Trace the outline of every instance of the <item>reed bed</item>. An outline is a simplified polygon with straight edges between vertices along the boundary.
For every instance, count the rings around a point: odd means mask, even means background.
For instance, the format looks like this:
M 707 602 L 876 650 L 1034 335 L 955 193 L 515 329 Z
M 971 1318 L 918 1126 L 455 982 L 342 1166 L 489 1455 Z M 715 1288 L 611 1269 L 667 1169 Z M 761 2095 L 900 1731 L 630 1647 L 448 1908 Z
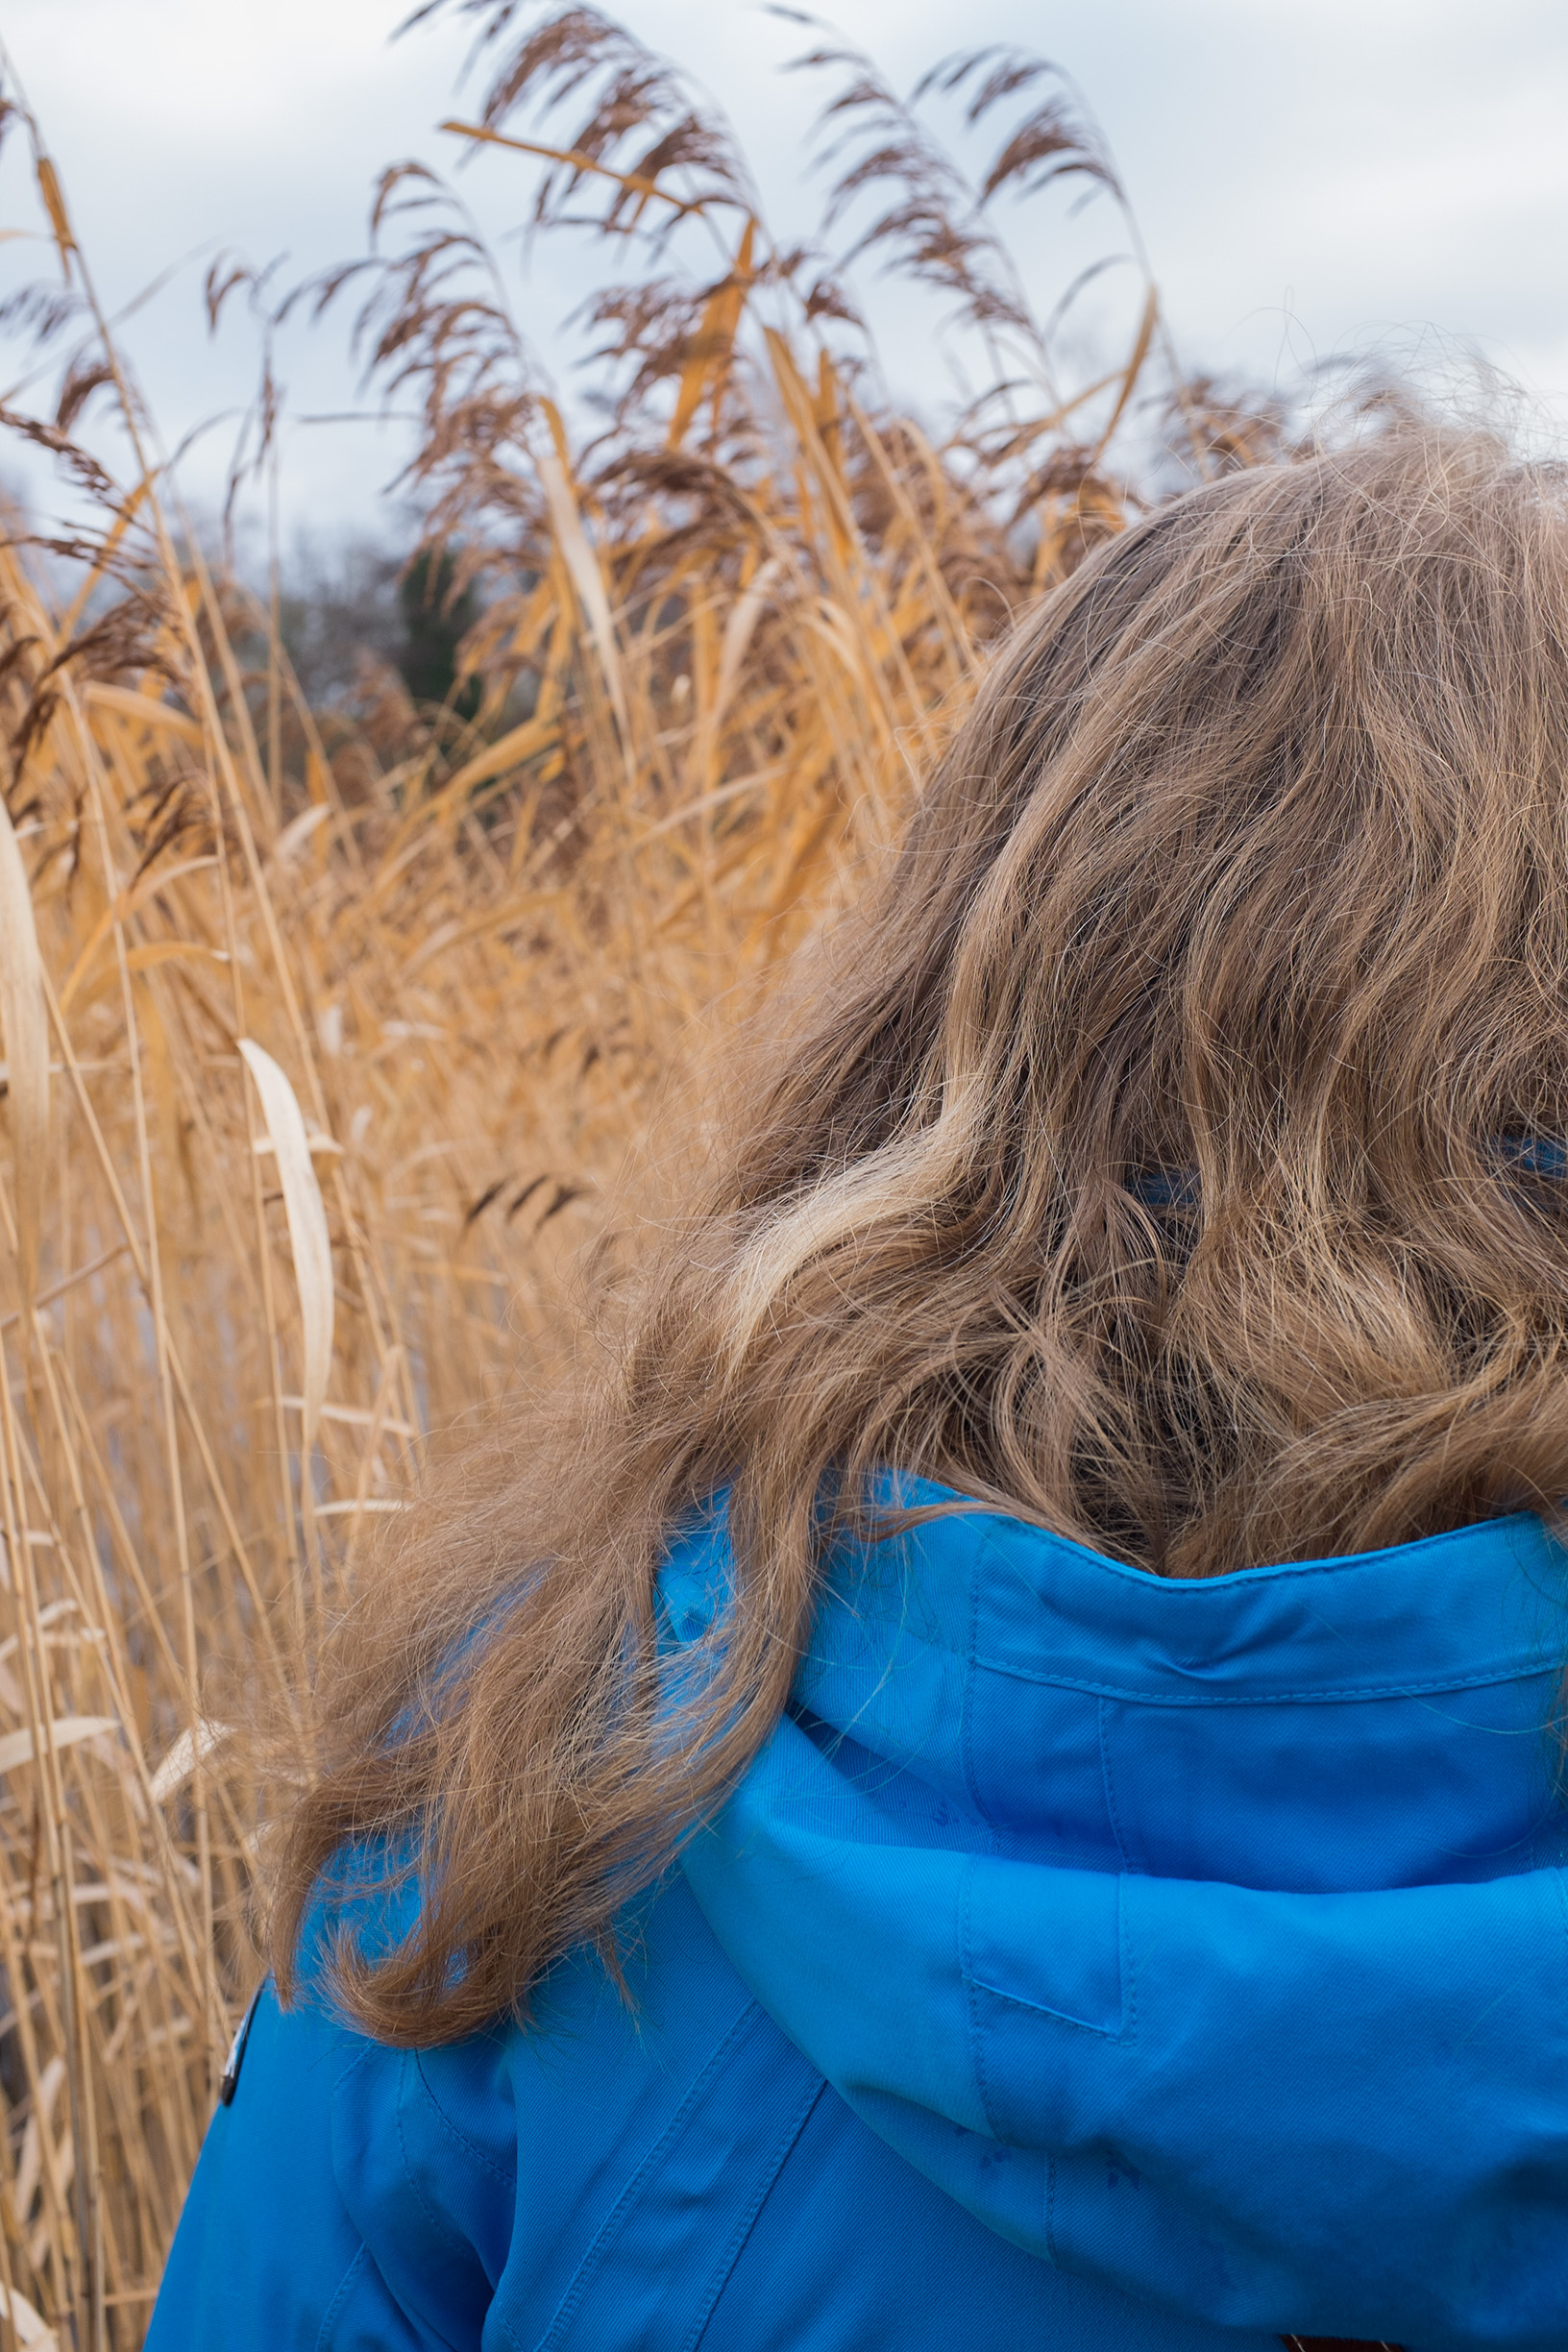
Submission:
M 543 16 L 477 8 L 495 71 L 468 145 L 510 145 L 541 228 L 583 219 L 625 266 L 594 305 L 604 399 L 591 433 L 562 420 L 470 224 L 427 171 L 395 170 L 378 191 L 374 256 L 295 299 L 354 305 L 370 377 L 424 413 L 410 487 L 482 608 L 447 705 L 416 710 L 394 674 L 368 664 L 351 701 L 312 713 L 295 686 L 273 611 L 201 552 L 101 315 L 38 126 L 14 108 L 60 263 L 46 331 L 63 336 L 54 414 L 6 411 L 5 427 L 49 448 L 90 506 L 46 547 L 17 518 L 0 553 L 0 1018 L 7 1054 L 0 1182 L 0 2345 L 138 2343 L 235 2019 L 258 1974 L 251 1900 L 272 1792 L 230 1719 L 306 1674 L 315 1631 L 374 1556 L 429 1446 L 567 1346 L 595 1254 L 634 1248 L 641 1169 L 653 1121 L 682 1100 L 900 820 L 1007 622 L 1139 503 L 1115 453 L 1150 402 L 1198 466 L 1245 462 L 1276 428 L 1171 375 L 1152 289 L 1140 279 L 1129 350 L 1066 392 L 982 199 L 863 61 L 820 41 L 841 149 L 828 211 L 870 198 L 860 241 L 961 307 L 995 363 L 983 399 L 941 437 L 890 399 L 826 251 L 778 252 L 729 136 L 630 36 L 582 8 Z M 995 57 L 949 79 L 983 127 L 1002 109 L 994 186 L 1090 178 L 1117 205 L 1111 163 L 1049 75 Z M 267 286 L 236 262 L 213 271 L 210 306 L 248 295 L 271 347 Z M 116 416 L 131 468 L 113 479 L 84 444 L 87 412 Z M 276 394 L 267 371 L 247 463 L 276 464 Z

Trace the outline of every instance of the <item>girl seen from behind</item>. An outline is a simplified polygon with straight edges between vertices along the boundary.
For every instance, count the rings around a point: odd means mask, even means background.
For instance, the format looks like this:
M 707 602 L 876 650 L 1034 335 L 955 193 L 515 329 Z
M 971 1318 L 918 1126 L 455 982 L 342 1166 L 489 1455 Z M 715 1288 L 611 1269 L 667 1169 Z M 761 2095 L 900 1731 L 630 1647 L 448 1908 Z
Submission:
M 265 1987 L 232 2099 L 214 2118 L 153 2323 L 150 2346 L 527 2346 L 529 2352 L 992 2352 L 1027 2341 L 1075 2352 L 1256 2352 L 1285 2337 L 1558 2352 L 1568 2340 L 1568 1819 L 1556 1794 L 1568 1568 L 1556 1532 L 1568 1485 L 1568 481 L 1482 435 L 1407 427 L 1180 498 L 1103 548 L 1013 637 L 866 903 L 842 921 L 614 1330 L 576 1384 L 424 1503 L 344 1618 L 315 1690 L 316 1773 L 281 1837 Z

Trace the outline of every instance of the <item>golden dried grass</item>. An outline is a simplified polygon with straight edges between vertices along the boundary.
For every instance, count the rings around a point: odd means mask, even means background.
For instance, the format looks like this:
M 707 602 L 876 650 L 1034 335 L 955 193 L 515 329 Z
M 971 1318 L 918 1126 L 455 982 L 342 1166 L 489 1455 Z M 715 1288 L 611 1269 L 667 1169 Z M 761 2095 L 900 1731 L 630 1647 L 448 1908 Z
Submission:
M 142 453 L 136 409 L 96 309 L 58 180 L 34 137 L 40 200 L 87 332 L 54 422 L 8 420 L 55 451 L 101 502 L 67 573 L 0 548 L 0 719 L 9 760 L 0 841 L 0 999 L 9 1082 L 0 1134 L 0 2342 L 137 2343 L 235 2018 L 258 1970 L 246 1911 L 268 1800 L 244 1749 L 212 1718 L 214 1682 L 285 1686 L 430 1437 L 548 1360 L 568 1325 L 573 1270 L 606 1224 L 657 1108 L 723 1041 L 900 815 L 1006 620 L 1125 515 L 1105 453 L 1148 362 L 1158 313 L 1148 294 L 1129 359 L 1072 397 L 1044 373 L 941 447 L 871 390 L 820 328 L 846 307 L 822 276 L 769 248 L 735 158 L 685 117 L 632 166 L 591 111 L 576 140 L 546 150 L 545 220 L 594 175 L 611 226 L 671 214 L 723 230 L 719 275 L 636 306 L 625 286 L 601 301 L 624 393 L 606 437 L 576 446 L 495 305 L 459 304 L 441 271 L 481 266 L 439 210 L 380 262 L 361 323 L 384 377 L 413 380 L 426 405 L 417 475 L 438 541 L 491 576 L 469 653 L 478 716 L 416 714 L 386 677 L 354 723 L 303 706 L 277 639 L 192 547 L 168 481 L 149 463 L 113 484 L 67 436 L 84 386 L 107 388 Z M 940 217 L 954 192 L 913 147 L 899 167 L 926 208 L 877 233 L 981 311 L 992 257 Z M 488 139 L 563 57 L 545 48 L 473 131 Z M 1090 153 L 1060 113 L 1018 149 L 1025 162 Z M 429 185 L 402 174 L 382 187 L 381 227 Z M 886 148 L 887 92 L 861 93 Z

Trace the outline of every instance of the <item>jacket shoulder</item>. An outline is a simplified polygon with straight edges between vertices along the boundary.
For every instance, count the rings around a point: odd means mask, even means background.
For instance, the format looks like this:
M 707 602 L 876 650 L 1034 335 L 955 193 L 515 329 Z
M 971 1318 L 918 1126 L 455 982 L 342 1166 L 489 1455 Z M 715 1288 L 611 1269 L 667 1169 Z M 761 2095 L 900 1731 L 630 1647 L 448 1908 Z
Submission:
M 755 2211 L 821 2080 L 764 2016 L 721 1953 L 682 1881 L 673 1880 L 629 1922 L 625 2001 L 594 1953 L 575 1953 L 544 1985 L 527 2031 L 507 2021 L 437 2050 L 401 2051 L 375 2043 L 335 2018 L 311 1985 L 286 2013 L 268 1985 L 258 2002 L 232 2104 L 215 2112 L 182 2219 L 148 2339 L 152 2352 L 222 2342 L 228 2352 L 384 2345 L 391 2351 L 505 2342 L 598 2343 L 578 2331 L 639 2294 L 656 2272 L 688 2300 L 698 2273 L 715 2297 L 723 2277 L 708 2278 L 749 2158 L 752 2180 L 738 2205 Z M 701 2221 L 703 2246 L 677 2243 Z

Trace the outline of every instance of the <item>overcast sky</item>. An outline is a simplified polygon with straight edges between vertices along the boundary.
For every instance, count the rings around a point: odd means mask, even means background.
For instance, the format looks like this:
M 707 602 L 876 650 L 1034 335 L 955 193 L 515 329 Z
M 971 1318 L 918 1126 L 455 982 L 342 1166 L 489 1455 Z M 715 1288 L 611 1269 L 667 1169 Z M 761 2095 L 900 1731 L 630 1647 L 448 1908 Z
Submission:
M 1074 74 L 1105 129 L 1139 218 L 1185 362 L 1293 387 L 1303 368 L 1340 352 L 1479 349 L 1568 427 L 1568 12 L 1559 0 L 826 0 L 825 12 L 905 85 L 956 41 L 1020 40 Z M 407 0 L 3 0 L 0 30 L 64 180 L 78 233 L 111 308 L 179 263 L 169 283 L 127 327 L 127 340 L 168 444 L 249 397 L 253 354 L 238 327 L 211 345 L 200 317 L 200 279 L 213 252 L 231 246 L 302 273 L 361 249 L 367 189 L 382 163 L 408 153 L 450 167 L 454 149 L 433 127 L 453 106 L 468 33 L 453 21 L 388 41 Z M 801 37 L 740 0 L 621 0 L 625 22 L 697 71 L 738 126 L 777 222 L 805 220 L 800 142 L 814 108 L 810 87 L 774 70 Z M 299 424 L 288 439 L 289 517 L 325 531 L 375 523 L 378 490 L 397 464 L 397 431 Z M 353 393 L 339 329 L 290 337 L 282 368 L 298 414 L 344 407 Z M 520 213 L 527 166 L 492 153 L 466 178 L 494 227 Z M 548 345 L 577 289 L 546 256 L 519 293 L 522 310 Z M 193 491 L 209 499 L 224 476 L 228 429 L 200 443 L 186 465 Z M 34 225 L 19 152 L 0 170 L 0 226 Z M 44 247 L 0 245 L 3 282 L 48 263 Z M 1042 217 L 1038 258 L 1046 283 L 1062 231 Z M 921 347 L 894 335 L 894 371 L 918 369 Z

